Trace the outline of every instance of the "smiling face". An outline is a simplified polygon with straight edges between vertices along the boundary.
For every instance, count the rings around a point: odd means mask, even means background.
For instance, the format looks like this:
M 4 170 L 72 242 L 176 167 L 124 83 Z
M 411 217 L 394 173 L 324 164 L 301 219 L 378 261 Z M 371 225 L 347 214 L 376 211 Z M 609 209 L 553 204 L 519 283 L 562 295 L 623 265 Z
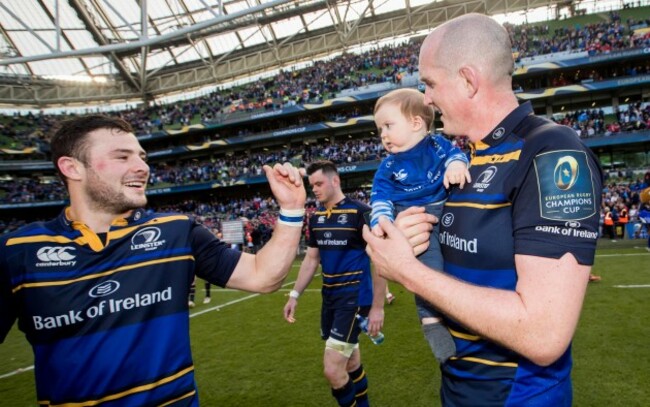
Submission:
M 145 162 L 146 154 L 133 134 L 114 129 L 99 129 L 88 133 L 87 138 L 87 148 L 85 152 L 85 160 L 80 171 L 80 184 L 83 198 L 92 209 L 106 213 L 121 215 L 145 205 L 147 201 L 145 191 L 149 175 L 149 167 Z
M 426 133 L 422 119 L 417 116 L 413 118 L 406 117 L 402 112 L 400 106 L 396 103 L 384 103 L 376 110 L 374 118 L 383 145 L 386 150 L 392 154 L 408 151 L 420 142 Z

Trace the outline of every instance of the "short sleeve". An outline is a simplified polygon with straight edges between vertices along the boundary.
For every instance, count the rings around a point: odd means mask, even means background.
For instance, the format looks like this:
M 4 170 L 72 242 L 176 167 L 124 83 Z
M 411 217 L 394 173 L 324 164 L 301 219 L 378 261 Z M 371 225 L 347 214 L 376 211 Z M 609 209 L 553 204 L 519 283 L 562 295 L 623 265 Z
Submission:
M 241 252 L 231 249 L 228 245 L 217 238 L 206 228 L 199 224 L 195 224 L 190 233 L 190 242 L 195 260 L 195 274 L 211 283 L 225 287 L 233 272 L 241 256 Z
M 565 253 L 572 253 L 580 264 L 589 265 L 593 264 L 598 232 L 599 211 L 602 188 L 602 173 L 594 155 L 582 142 L 572 130 L 565 126 L 548 126 L 545 130 L 526 140 L 516 169 L 513 173 L 511 194 L 513 217 L 513 227 L 515 242 L 515 253 L 560 259 Z

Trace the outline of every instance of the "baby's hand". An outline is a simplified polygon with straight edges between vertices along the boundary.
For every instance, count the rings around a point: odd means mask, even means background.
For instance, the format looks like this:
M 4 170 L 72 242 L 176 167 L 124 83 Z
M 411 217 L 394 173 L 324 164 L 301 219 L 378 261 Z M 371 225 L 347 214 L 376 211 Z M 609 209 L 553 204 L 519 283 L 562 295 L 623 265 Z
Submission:
M 451 162 L 447 167 L 444 176 L 443 185 L 444 183 L 445 188 L 449 188 L 450 185 L 455 184 L 459 184 L 460 189 L 462 189 L 467 181 L 467 183 L 471 182 L 471 176 L 469 172 L 468 165 L 461 161 L 457 160 Z
M 374 235 L 378 237 L 384 237 L 385 235 L 385 233 L 381 226 L 378 224 L 374 226 L 371 230 Z

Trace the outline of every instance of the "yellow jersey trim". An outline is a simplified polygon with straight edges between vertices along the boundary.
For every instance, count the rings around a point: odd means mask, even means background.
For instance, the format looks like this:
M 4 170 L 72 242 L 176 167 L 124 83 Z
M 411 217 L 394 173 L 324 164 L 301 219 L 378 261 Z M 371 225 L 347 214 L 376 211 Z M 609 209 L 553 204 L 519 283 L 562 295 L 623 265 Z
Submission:
M 459 357 L 453 356 L 449 359 L 454 360 L 459 360 L 477 363 L 492 366 L 509 367 L 514 368 L 518 368 L 518 363 L 512 362 L 497 362 L 485 359 L 473 357 Z
M 91 244 L 88 239 L 88 235 L 92 233 L 96 239 L 96 235 L 93 231 L 89 233 L 83 229 L 80 229 L 83 224 L 77 225 L 73 221 L 73 225 L 77 230 L 81 230 L 82 236 L 75 239 L 71 239 L 58 235 L 54 236 L 50 235 L 38 235 L 12 238 L 7 241 L 6 246 L 31 243 L 47 242 L 52 243 L 61 243 L 65 244 L 70 243 L 74 243 L 82 246 L 86 244 L 89 244 L 93 250 L 97 250 L 93 246 L 98 242 L 103 247 L 99 239 Z M 153 219 L 142 224 L 114 231 L 109 232 L 108 235 L 109 240 L 117 239 L 126 235 L 136 229 L 154 224 L 158 224 L 181 220 L 187 220 L 189 216 L 183 215 L 177 215 L 175 216 L 171 216 Z
M 477 341 L 481 339 L 481 337 L 480 336 L 463 333 L 454 330 L 450 328 L 448 328 L 449 331 L 452 336 L 462 339 L 470 341 Z
M 498 154 L 482 156 L 473 156 L 471 159 L 471 165 L 481 165 L 498 163 L 502 163 L 519 160 L 521 150 L 517 150 L 509 153 L 503 154 Z
M 185 256 L 180 256 L 162 259 L 153 260 L 132 264 L 122 266 L 115 269 L 109 270 L 103 272 L 82 276 L 78 278 L 66 280 L 44 282 L 24 283 L 17 286 L 12 289 L 12 294 L 24 288 L 52 286 L 65 285 L 81 281 L 93 279 L 113 274 L 124 271 L 131 270 L 135 268 L 144 267 L 152 265 L 170 262 L 188 260 L 194 261 L 194 257 L 191 255 L 183 255 Z
M 329 288 L 333 287 L 350 285 L 359 284 L 359 282 L 358 280 L 356 281 L 342 283 L 328 284 L 323 284 L 323 286 Z
M 455 207 L 469 207 L 481 209 L 497 209 L 507 207 L 512 205 L 508 201 L 507 203 L 495 204 L 480 204 L 469 202 L 448 202 L 444 206 Z
M 361 270 L 357 271 L 349 272 L 338 274 L 333 275 L 322 273 L 322 277 L 333 278 L 344 276 L 355 275 L 361 274 L 364 272 Z
M 105 402 L 115 400 L 134 394 L 150 390 L 152 389 L 168 383 L 194 370 L 194 366 L 191 366 L 182 370 L 175 374 L 149 384 L 138 386 L 137 387 L 114 394 L 106 396 L 100 399 L 94 400 L 89 400 L 81 402 L 58 404 L 51 404 L 47 401 L 39 401 L 39 404 L 44 404 L 51 407 L 76 407 L 95 406 Z M 187 394 L 180 397 L 182 398 L 189 396 Z

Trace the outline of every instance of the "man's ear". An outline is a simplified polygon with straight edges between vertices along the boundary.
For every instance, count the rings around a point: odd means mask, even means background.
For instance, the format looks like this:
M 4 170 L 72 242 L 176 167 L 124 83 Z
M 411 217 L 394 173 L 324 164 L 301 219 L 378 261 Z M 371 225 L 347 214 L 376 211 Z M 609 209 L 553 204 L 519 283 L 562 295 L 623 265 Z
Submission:
M 83 166 L 81 162 L 72 157 L 62 156 L 57 161 L 58 168 L 65 177 L 70 180 L 81 180 L 82 171 L 81 167 Z
M 340 178 L 338 175 L 334 175 L 332 178 L 332 183 L 336 188 L 336 186 L 340 186 L 341 183 Z
M 474 67 L 465 65 L 467 66 L 462 66 L 459 70 L 459 75 L 463 82 L 464 86 L 466 90 L 466 96 L 469 98 L 473 98 L 476 93 L 478 92 L 478 88 L 480 83 L 480 79 L 478 73 Z

